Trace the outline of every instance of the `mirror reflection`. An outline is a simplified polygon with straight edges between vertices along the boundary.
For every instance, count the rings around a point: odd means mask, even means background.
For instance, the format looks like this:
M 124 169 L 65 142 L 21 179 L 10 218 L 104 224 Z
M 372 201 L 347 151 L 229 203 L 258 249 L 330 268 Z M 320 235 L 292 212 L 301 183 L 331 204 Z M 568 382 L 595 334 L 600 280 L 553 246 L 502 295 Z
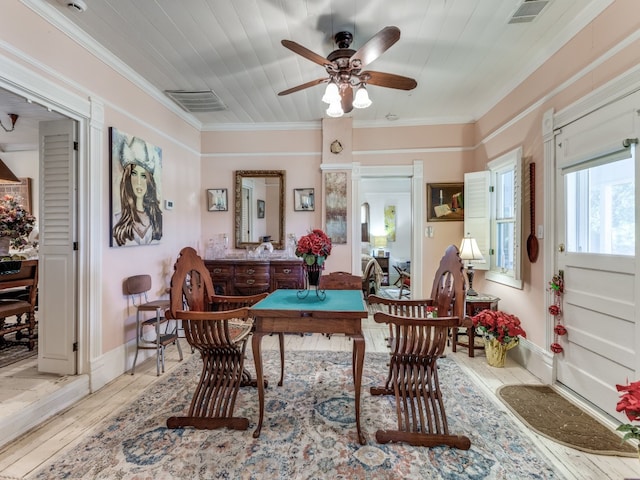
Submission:
M 236 172 L 235 193 L 235 244 L 236 248 L 254 247 L 261 244 L 265 237 L 269 237 L 274 248 L 280 249 L 284 248 L 284 206 L 285 172 L 281 170 L 245 170 Z

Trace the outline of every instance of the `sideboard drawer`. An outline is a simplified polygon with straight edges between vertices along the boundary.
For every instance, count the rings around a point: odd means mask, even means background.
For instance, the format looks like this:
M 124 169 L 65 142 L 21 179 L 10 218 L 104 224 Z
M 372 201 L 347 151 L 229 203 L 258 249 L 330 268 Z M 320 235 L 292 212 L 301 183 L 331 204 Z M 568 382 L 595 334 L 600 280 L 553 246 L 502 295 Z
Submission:
M 253 263 L 247 264 L 239 264 L 241 263 L 235 265 L 235 275 L 238 276 L 262 277 L 269 278 L 269 264 L 257 264 Z
M 210 263 L 207 267 L 213 279 L 220 278 L 228 278 L 234 275 L 234 265 L 230 264 L 217 264 L 211 265 Z

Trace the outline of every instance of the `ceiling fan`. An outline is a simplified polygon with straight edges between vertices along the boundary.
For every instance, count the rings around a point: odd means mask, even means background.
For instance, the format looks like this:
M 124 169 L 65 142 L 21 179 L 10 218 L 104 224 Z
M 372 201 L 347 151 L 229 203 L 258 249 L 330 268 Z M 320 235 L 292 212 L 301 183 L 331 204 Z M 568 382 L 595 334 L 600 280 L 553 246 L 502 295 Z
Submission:
M 339 46 L 325 58 L 297 43 L 289 40 L 282 40 L 282 45 L 309 60 L 323 66 L 328 74 L 328 78 L 320 78 L 282 91 L 277 95 L 284 96 L 319 84 L 328 83 L 327 88 L 322 100 L 330 105 L 326 114 L 337 117 L 349 112 L 354 108 L 367 108 L 371 103 L 366 90 L 366 85 L 371 85 L 404 90 L 411 90 L 417 86 L 417 82 L 411 78 L 393 74 L 368 70 L 363 72 L 364 67 L 372 62 L 399 40 L 400 36 L 400 29 L 394 26 L 386 26 L 356 51 L 349 48 L 354 37 L 350 32 L 344 31 L 338 32 L 334 37 L 335 43 Z M 356 91 L 354 100 L 354 88 Z

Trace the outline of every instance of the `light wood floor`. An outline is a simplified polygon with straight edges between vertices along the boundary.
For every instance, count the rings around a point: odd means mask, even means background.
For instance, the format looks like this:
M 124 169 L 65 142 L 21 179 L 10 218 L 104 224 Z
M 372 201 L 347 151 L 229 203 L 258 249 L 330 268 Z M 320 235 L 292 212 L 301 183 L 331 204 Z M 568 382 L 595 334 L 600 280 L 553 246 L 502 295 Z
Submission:
M 149 360 L 137 366 L 135 376 L 124 374 L 106 386 L 0 450 L 0 479 L 28 479 L 43 463 L 60 456 L 92 432 L 98 422 L 119 409 L 133 399 L 144 389 L 157 380 L 154 360 Z M 558 473 L 572 480 L 591 480 L 640 478 L 640 461 L 636 458 L 591 455 L 559 445 L 530 431 L 514 417 L 516 423 L 539 447 Z M 505 384 L 539 383 L 536 378 L 508 359 L 506 368 L 492 368 L 487 365 L 483 353 L 478 353 L 475 358 L 469 358 L 465 349 L 459 349 L 457 353 L 448 352 L 490 397 L 495 399 L 496 407 L 508 412 L 495 395 L 496 389 Z M 351 350 L 351 341 L 343 336 L 337 335 L 330 338 L 315 334 L 305 336 L 285 335 L 286 350 Z M 377 324 L 370 319 L 364 322 L 366 349 L 370 352 L 387 352 L 384 339 L 388 331 L 386 326 Z M 167 367 L 169 371 L 178 364 L 176 349 L 172 347 L 168 349 Z M 263 349 L 277 349 L 277 336 L 263 338 Z M 188 356 L 190 350 L 183 340 L 183 349 Z M 30 369 L 26 363 L 23 368 Z

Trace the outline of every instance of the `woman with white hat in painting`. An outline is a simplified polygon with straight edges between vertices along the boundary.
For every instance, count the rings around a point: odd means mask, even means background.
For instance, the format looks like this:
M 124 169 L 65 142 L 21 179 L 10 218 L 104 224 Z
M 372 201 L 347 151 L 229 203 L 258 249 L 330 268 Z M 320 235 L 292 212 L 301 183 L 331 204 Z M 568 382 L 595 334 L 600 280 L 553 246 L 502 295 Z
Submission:
M 143 245 L 159 241 L 162 236 L 162 214 L 155 181 L 153 174 L 160 160 L 157 150 L 138 137 L 132 137 L 130 141 L 123 141 L 120 156 L 120 160 L 123 170 L 120 186 L 120 195 L 121 211 L 116 216 L 117 223 L 113 227 L 112 234 L 117 246 L 134 245 Z

